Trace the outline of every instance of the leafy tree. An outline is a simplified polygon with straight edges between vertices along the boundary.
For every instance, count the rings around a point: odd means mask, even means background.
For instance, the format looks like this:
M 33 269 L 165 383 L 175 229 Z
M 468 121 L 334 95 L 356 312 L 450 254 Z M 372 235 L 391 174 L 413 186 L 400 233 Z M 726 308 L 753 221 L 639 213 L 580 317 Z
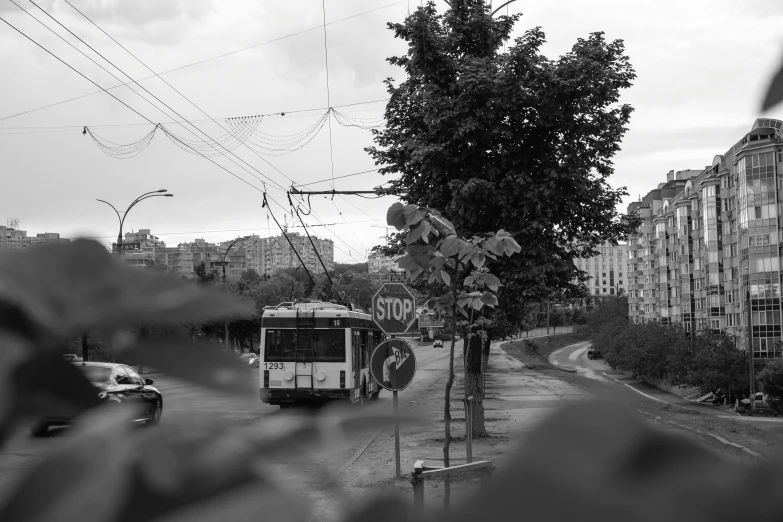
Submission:
M 688 375 L 689 384 L 696 386 L 704 393 L 712 392 L 721 389 L 736 397 L 748 390 L 748 361 L 746 352 L 737 349 L 734 337 L 723 334 L 714 334 L 710 331 L 704 331 L 693 337 L 694 348 L 693 353 L 693 362 Z
M 369 271 L 368 263 L 357 263 L 353 264 L 339 263 L 335 263 L 334 268 L 332 272 L 332 277 L 339 279 L 347 274 L 351 275 L 355 275 L 359 274 L 368 273 Z
M 372 281 L 368 273 L 364 273 L 353 277 L 349 282 L 335 282 L 333 289 L 334 293 L 341 297 L 341 301 L 351 303 L 367 311 L 371 310 L 372 298 L 379 286 Z
M 207 270 L 204 260 L 193 268 L 196 275 L 197 281 L 202 284 L 207 284 L 212 283 L 218 280 L 219 275 L 217 269 L 212 268 L 212 271 Z
M 780 411 L 783 404 L 783 359 L 779 358 L 775 358 L 767 362 L 764 368 L 758 375 L 758 380 L 762 391 L 768 398 L 770 404 L 776 411 Z
M 388 25 L 398 38 L 407 43 L 407 55 L 388 58 L 388 62 L 405 70 L 405 80 L 398 84 L 389 78 L 385 128 L 374 132 L 375 146 L 366 149 L 380 167 L 380 173 L 397 175 L 387 191 L 410 203 L 442 209 L 467 238 L 505 228 L 526 249 L 521 254 L 498 263 L 492 270 L 507 283 L 500 297 L 504 310 L 510 313 L 506 302 L 543 296 L 549 289 L 570 288 L 586 275 L 573 264 L 574 257 L 596 255 L 595 247 L 605 242 L 621 240 L 636 227 L 636 219 L 618 215 L 617 208 L 627 191 L 613 188 L 606 181 L 613 172 L 612 159 L 627 128 L 632 108 L 619 102 L 620 91 L 629 87 L 635 76 L 621 41 L 607 41 L 599 31 L 577 41 L 570 52 L 553 61 L 539 52 L 546 39 L 539 28 L 530 29 L 503 53 L 501 49 L 519 15 L 492 17 L 485 0 L 453 0 L 445 14 L 438 14 L 432 1 L 412 14 L 402 23 Z
M 422 275 L 428 275 L 428 281 L 433 282 L 440 279 L 449 291 L 440 296 L 430 298 L 426 303 L 427 308 L 439 315 L 449 314 L 451 319 L 451 339 L 449 361 L 449 371 L 445 394 L 444 409 L 445 435 L 443 452 L 444 466 L 449 467 L 449 456 L 451 420 L 450 410 L 451 390 L 454 380 L 454 354 L 458 311 L 467 321 L 467 329 L 470 334 L 463 342 L 463 351 L 465 363 L 465 397 L 473 396 L 473 436 L 487 436 L 484 420 L 483 400 L 485 392 L 483 380 L 483 364 L 484 344 L 489 338 L 480 335 L 476 327 L 481 326 L 473 315 L 486 305 L 492 307 L 498 304 L 496 294 L 502 283 L 484 267 L 488 259 L 496 259 L 518 253 L 521 249 L 513 237 L 503 230 L 480 237 L 475 235 L 468 240 L 458 236 L 454 226 L 436 210 L 431 208 L 395 203 L 387 211 L 387 224 L 406 232 L 406 255 L 399 260 L 399 266 L 405 269 L 410 279 L 414 280 Z M 446 498 L 451 494 L 448 479 L 446 485 Z
M 404 255 L 406 247 L 405 238 L 406 234 L 403 232 L 389 234 L 387 245 L 378 245 L 372 248 L 371 252 L 380 253 L 386 256 L 391 256 Z

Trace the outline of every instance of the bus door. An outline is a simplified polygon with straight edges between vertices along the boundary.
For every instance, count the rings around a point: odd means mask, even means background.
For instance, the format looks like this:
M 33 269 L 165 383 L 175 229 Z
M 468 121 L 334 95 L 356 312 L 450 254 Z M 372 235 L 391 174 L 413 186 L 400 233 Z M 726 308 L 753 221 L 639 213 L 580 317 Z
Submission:
M 352 362 L 353 378 L 352 380 L 353 384 L 352 388 L 354 392 L 353 397 L 357 397 L 355 391 L 360 389 L 361 383 L 361 347 L 360 338 L 361 332 L 356 330 L 351 331 L 353 335 L 352 342 Z

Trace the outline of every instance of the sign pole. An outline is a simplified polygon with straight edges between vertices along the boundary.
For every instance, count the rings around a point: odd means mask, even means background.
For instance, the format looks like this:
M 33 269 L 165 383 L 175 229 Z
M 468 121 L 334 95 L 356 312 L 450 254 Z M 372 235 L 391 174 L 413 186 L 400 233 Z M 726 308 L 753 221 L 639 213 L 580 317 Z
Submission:
M 410 331 L 417 318 L 415 297 L 405 285 L 400 283 L 385 283 L 374 295 L 372 301 L 372 313 L 374 324 L 390 338 L 376 347 L 370 358 L 370 369 L 373 379 L 383 388 L 392 392 L 393 397 L 395 470 L 396 479 L 401 479 L 399 413 L 398 392 L 406 388 L 414 379 L 416 367 L 416 357 L 410 345 L 404 339 L 396 339 L 396 335 Z
M 398 418 L 398 392 L 393 390 L 393 405 L 395 421 L 394 423 L 395 443 L 395 453 L 396 475 L 396 479 L 401 479 L 400 448 L 399 423 Z
M 394 390 L 393 393 L 393 404 L 394 426 L 395 448 L 395 458 L 396 480 L 401 478 L 400 448 L 399 422 L 398 399 L 398 391 Z M 397 336 L 391 335 L 391 339 L 395 339 Z

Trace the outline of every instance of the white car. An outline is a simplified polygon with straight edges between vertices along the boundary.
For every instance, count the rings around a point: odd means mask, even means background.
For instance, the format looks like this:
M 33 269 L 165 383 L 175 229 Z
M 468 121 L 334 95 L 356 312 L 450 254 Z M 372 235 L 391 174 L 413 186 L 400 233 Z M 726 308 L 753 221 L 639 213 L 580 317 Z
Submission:
M 443 341 L 441 340 L 435 340 L 434 343 L 433 347 L 440 348 L 444 347 L 443 346 Z

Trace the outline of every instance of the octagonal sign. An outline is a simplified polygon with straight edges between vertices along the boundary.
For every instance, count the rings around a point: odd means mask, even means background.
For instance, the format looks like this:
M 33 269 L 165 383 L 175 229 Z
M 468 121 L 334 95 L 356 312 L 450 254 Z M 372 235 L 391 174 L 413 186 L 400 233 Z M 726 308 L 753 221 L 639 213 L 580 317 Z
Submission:
M 416 313 L 415 298 L 408 288 L 403 283 L 384 283 L 373 297 L 372 304 L 372 315 L 374 321 L 382 331 L 388 335 L 407 333 L 416 321 L 417 317 Z

